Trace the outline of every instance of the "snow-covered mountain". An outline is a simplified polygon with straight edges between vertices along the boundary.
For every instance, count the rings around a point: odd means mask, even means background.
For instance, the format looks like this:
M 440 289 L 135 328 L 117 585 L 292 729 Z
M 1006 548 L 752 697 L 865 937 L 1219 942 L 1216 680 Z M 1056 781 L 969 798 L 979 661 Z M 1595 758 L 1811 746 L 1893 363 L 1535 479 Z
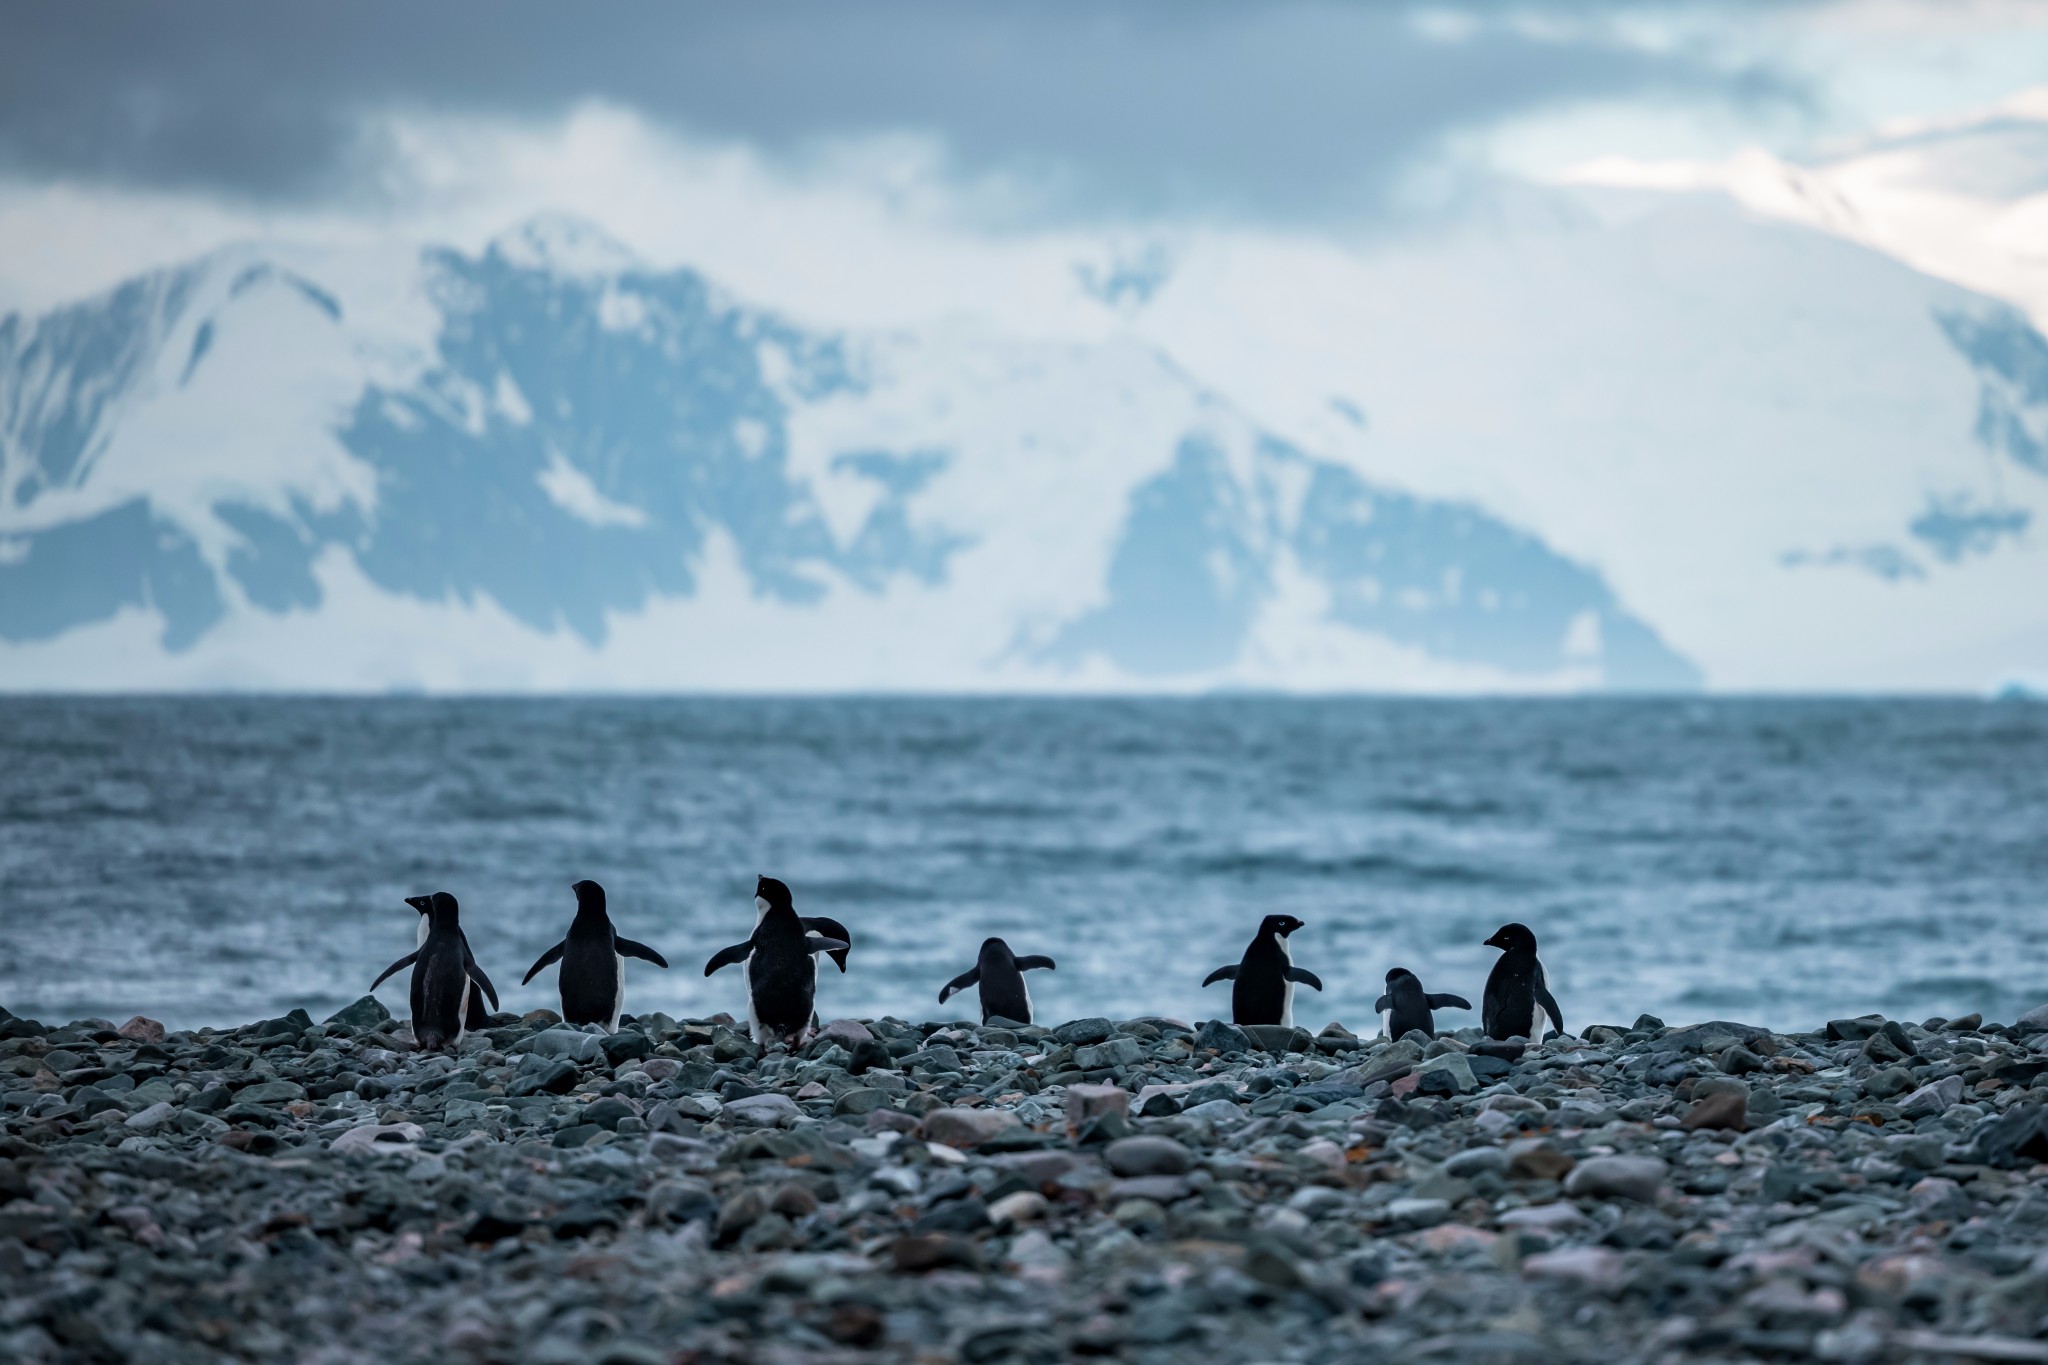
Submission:
M 1143 254 L 1143 287 L 1110 287 L 1130 271 L 1077 261 L 1075 295 L 1119 322 L 1070 339 L 1022 338 L 989 321 L 868 330 L 818 326 L 731 296 L 698 271 L 648 266 L 588 223 L 538 218 L 482 247 L 357 254 L 274 245 L 230 248 L 46 314 L 0 321 L 0 687 L 1071 689 L 1253 687 L 1467 690 L 1917 683 L 1974 686 L 2048 666 L 2041 513 L 2048 512 L 2048 346 L 2020 313 L 1808 229 L 1763 223 L 1720 199 L 1574 190 L 1504 227 L 1285 268 L 1227 243 Z
M 1272 435 L 1149 345 L 1029 345 L 957 327 L 914 336 L 814 332 L 730 298 L 695 272 L 645 269 L 587 225 L 542 219 L 472 255 L 431 248 L 359 318 L 347 295 L 286 253 L 231 249 L 47 315 L 0 323 L 0 627 L 8 682 L 104 685 L 967 687 L 1372 683 L 1690 687 L 1698 671 L 1617 600 L 1599 573 L 1471 504 L 1417 498 Z

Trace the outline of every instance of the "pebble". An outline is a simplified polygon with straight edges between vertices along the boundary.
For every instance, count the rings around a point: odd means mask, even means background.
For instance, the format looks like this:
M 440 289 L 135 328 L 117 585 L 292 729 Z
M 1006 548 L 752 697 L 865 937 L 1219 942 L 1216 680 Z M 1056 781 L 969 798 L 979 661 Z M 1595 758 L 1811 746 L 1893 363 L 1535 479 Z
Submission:
M 567 1028 L 550 1012 L 497 1016 L 451 1056 L 415 1052 L 406 1027 L 365 997 L 317 1024 L 301 1012 L 235 1029 L 184 1031 L 0 1019 L 0 1358 L 41 1365 L 76 1359 L 235 1359 L 342 1365 L 373 1359 L 1004 1359 L 1554 1361 L 1787 1359 L 2040 1358 L 2040 1286 L 2048 1264 L 2048 1093 L 2039 1027 L 1856 1018 L 1789 1035 L 1724 1020 L 1673 1030 L 1650 1018 L 1521 1051 L 1461 1029 L 1421 1042 L 1202 1022 L 1081 1020 L 1054 1029 L 833 1020 L 799 1055 L 757 1048 L 727 1019 L 631 1018 L 614 1036 Z
M 1575 1198 L 1622 1198 L 1644 1203 L 1654 1203 L 1667 1173 L 1666 1163 L 1657 1157 L 1616 1156 L 1594 1156 L 1576 1165 L 1564 1181 L 1565 1192 Z
M 1118 1140 L 1108 1145 L 1105 1156 L 1110 1170 L 1118 1176 L 1135 1177 L 1184 1174 L 1193 1166 L 1193 1155 L 1185 1145 L 1175 1139 L 1166 1137 L 1136 1136 Z

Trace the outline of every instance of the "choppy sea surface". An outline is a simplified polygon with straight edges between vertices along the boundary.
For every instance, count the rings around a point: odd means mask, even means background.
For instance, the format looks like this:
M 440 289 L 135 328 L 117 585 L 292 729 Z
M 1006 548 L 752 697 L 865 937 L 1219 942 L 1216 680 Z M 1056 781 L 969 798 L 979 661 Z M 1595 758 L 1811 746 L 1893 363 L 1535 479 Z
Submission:
M 764 871 L 791 883 L 800 910 L 840 918 L 857 936 L 849 974 L 823 973 L 822 1014 L 963 1017 L 935 996 L 991 933 L 1059 965 L 1031 978 L 1042 1021 L 1090 1015 L 1228 1016 L 1228 988 L 1198 982 L 1240 953 L 1262 914 L 1285 910 L 1307 921 L 1293 949 L 1328 989 L 1298 993 L 1297 1023 L 1376 1029 L 1372 1005 L 1390 965 L 1477 1001 L 1494 953 L 1480 942 L 1510 918 L 1533 926 L 1568 1024 L 1726 1017 L 1787 1028 L 1874 1009 L 1902 1019 L 1977 1011 L 2004 1020 L 2048 999 L 2048 705 L 1962 701 L 1437 701 L 1240 698 L 1185 700 L 836 699 L 499 700 L 221 698 L 0 700 L 0 1006 L 48 1020 L 150 1014 L 176 1027 L 243 1022 L 301 1006 L 321 1018 L 412 947 L 416 918 L 402 897 L 443 888 L 458 895 L 473 949 L 513 1010 L 554 1004 L 552 970 L 522 988 L 518 978 L 569 922 L 576 878 L 605 883 L 619 930 L 663 950 L 673 970 L 629 963 L 627 1009 L 744 1013 L 738 972 L 704 978 L 703 961 L 752 930 L 752 880 Z M 403 972 L 379 996 L 405 1012 Z

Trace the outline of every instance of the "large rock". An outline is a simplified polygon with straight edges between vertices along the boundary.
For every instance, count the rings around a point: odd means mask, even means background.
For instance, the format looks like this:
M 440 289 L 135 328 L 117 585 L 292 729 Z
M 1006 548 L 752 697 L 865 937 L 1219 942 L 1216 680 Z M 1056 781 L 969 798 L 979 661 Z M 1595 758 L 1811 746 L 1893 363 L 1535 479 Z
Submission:
M 1202 1023 L 1197 1031 L 1194 1045 L 1198 1051 L 1213 1051 L 1225 1054 L 1252 1051 L 1252 1045 L 1246 1034 L 1233 1024 L 1219 1020 L 1209 1020 Z
M 846 1049 L 850 1055 L 860 1043 L 872 1040 L 874 1036 L 866 1026 L 852 1019 L 839 1019 L 826 1024 L 815 1037 L 824 1044 L 835 1044 Z
M 153 1043 L 162 1043 L 166 1036 L 166 1029 L 162 1023 L 138 1014 L 130 1018 L 116 1030 L 120 1037 L 136 1042 Z
M 1960 1075 L 1951 1075 L 1917 1089 L 1899 1102 L 1899 1111 L 1902 1118 L 1912 1120 L 1939 1115 L 1959 1103 L 1962 1097 L 1963 1079 Z
M 1129 1092 L 1116 1085 L 1074 1084 L 1067 1087 L 1065 1094 L 1065 1119 L 1070 1130 L 1077 1131 L 1090 1120 L 1111 1112 L 1128 1117 L 1131 1099 Z
M 235 1099 L 237 1103 L 260 1104 L 280 1104 L 305 1098 L 306 1093 L 303 1087 L 295 1083 L 282 1080 L 273 1080 L 250 1085 L 236 1092 Z
M 337 1136 L 330 1144 L 330 1150 L 338 1154 L 371 1154 L 379 1152 L 408 1152 L 425 1137 L 425 1130 L 419 1125 L 407 1121 L 393 1124 L 366 1124 L 348 1130 Z
M 762 1094 L 735 1099 L 725 1104 L 723 1110 L 724 1117 L 732 1121 L 764 1127 L 776 1126 L 795 1121 L 802 1114 L 794 1100 L 782 1094 Z
M 1415 1068 L 1415 1074 L 1419 1077 L 1418 1090 L 1424 1094 L 1469 1094 L 1479 1088 L 1477 1079 L 1465 1055 L 1454 1051 L 1423 1059 Z
M 393 1016 L 373 995 L 365 995 L 332 1015 L 324 1022 L 330 1024 L 340 1024 L 353 1029 L 374 1029 L 390 1021 Z
M 1093 1017 L 1064 1023 L 1052 1032 L 1053 1042 L 1062 1045 L 1082 1046 L 1101 1043 L 1111 1037 L 1114 1031 L 1114 1024 L 1106 1018 Z
M 1559 1180 L 1572 1170 L 1575 1160 L 1545 1139 L 1532 1138 L 1515 1142 L 1508 1146 L 1508 1173 L 1514 1178 L 1536 1180 Z
M 573 1061 L 580 1064 L 594 1062 L 603 1056 L 602 1039 L 597 1035 L 589 1034 L 567 1026 L 561 1026 L 543 1030 L 515 1043 L 509 1051 L 513 1054 L 533 1053 L 543 1057 Z
M 1193 1166 L 1194 1158 L 1189 1149 L 1175 1139 L 1149 1135 L 1124 1138 L 1109 1144 L 1105 1152 L 1105 1159 L 1112 1173 L 1122 1178 L 1186 1174 Z
M 1747 1128 L 1747 1094 L 1720 1092 L 1695 1101 L 1682 1120 L 1682 1128 L 1689 1130 L 1720 1130 L 1740 1132 Z
M 1309 1052 L 1313 1046 L 1313 1037 L 1304 1029 L 1281 1025 L 1243 1025 L 1238 1027 L 1254 1048 L 1276 1055 L 1292 1052 Z
M 176 1113 L 175 1106 L 168 1102 L 157 1102 L 124 1119 L 124 1126 L 129 1130 L 137 1132 L 149 1132 L 172 1120 Z
M 940 1108 L 926 1115 L 921 1125 L 922 1136 L 928 1141 L 960 1149 L 971 1149 L 1019 1125 L 1014 1115 L 1006 1111 L 980 1108 Z
M 1618 1156 L 1592 1157 L 1578 1164 L 1565 1179 L 1565 1192 L 1573 1198 L 1622 1198 L 1644 1203 L 1654 1203 L 1667 1173 L 1666 1163 L 1657 1157 Z
M 1130 1066 L 1144 1059 L 1144 1047 L 1134 1038 L 1117 1036 L 1098 1044 L 1077 1047 L 1074 1054 L 1074 1066 L 1086 1071 Z

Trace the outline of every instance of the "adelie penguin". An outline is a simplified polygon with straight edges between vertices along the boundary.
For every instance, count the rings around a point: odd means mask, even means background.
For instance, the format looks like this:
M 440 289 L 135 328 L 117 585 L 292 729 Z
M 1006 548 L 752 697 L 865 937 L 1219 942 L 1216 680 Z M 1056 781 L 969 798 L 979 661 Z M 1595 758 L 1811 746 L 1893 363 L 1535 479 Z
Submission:
M 431 911 L 432 896 L 412 896 L 406 898 L 406 903 L 418 912 L 418 923 L 416 946 L 424 946 L 431 930 Z M 468 1031 L 475 1031 L 488 1026 L 489 1010 L 485 1008 L 483 992 L 477 991 L 470 994 L 465 1024 Z M 497 1003 L 493 997 L 493 1007 Z
M 521 980 L 524 985 L 545 967 L 559 960 L 558 984 L 564 1021 L 576 1025 L 597 1023 L 610 1032 L 616 1031 L 623 1004 L 624 959 L 631 956 L 667 969 L 668 962 L 653 948 L 618 935 L 607 914 L 605 890 L 594 881 L 584 880 L 573 884 L 578 909 L 565 938 L 544 952 Z
M 1560 1011 L 1547 986 L 1545 971 L 1537 955 L 1537 939 L 1526 926 L 1512 922 L 1499 929 L 1484 944 L 1504 950 L 1488 977 L 1483 998 L 1482 1027 L 1488 1038 L 1500 1040 L 1523 1036 L 1533 1046 L 1542 1043 L 1546 1031 L 1560 1034 L 1565 1030 Z
M 1452 1008 L 1470 1010 L 1470 1001 L 1456 995 L 1445 993 L 1425 993 L 1418 978 L 1408 969 L 1397 967 L 1387 972 L 1385 992 L 1374 1006 L 1382 1014 L 1384 1036 L 1396 1040 L 1418 1029 L 1428 1037 L 1435 1038 L 1433 1010 Z
M 983 1024 L 997 1017 L 1026 1025 L 1033 1022 L 1033 1004 L 1022 973 L 1027 970 L 1056 968 L 1052 958 L 1040 955 L 1015 956 L 1005 941 L 997 936 L 983 941 L 975 966 L 952 980 L 941 991 L 938 998 L 942 1005 L 954 994 L 978 983 Z
M 1233 1020 L 1237 1025 L 1292 1025 L 1293 986 L 1299 982 L 1321 992 L 1323 985 L 1313 973 L 1293 966 L 1286 941 L 1289 935 L 1305 926 L 1303 921 L 1288 915 L 1268 915 L 1262 920 L 1257 934 L 1246 949 L 1239 963 L 1214 970 L 1202 983 L 1204 987 L 1225 979 L 1235 982 L 1232 994 Z
M 765 876 L 758 878 L 755 901 L 758 922 L 750 939 L 718 951 L 705 965 L 706 977 L 726 966 L 741 964 L 747 991 L 751 1036 L 756 1043 L 782 1042 L 796 1048 L 807 1042 L 815 1026 L 816 954 L 828 952 L 844 973 L 851 937 L 843 925 L 824 917 L 799 917 L 794 910 L 790 889 L 778 879 Z
M 480 990 L 497 1007 L 497 994 L 490 980 L 475 963 L 459 924 L 459 907 L 454 896 L 441 891 L 428 898 L 427 931 L 420 947 L 387 967 L 372 984 L 372 991 L 395 972 L 411 964 L 410 1001 L 415 1041 L 421 1049 L 430 1051 L 456 1047 L 465 1035 L 473 995 Z

